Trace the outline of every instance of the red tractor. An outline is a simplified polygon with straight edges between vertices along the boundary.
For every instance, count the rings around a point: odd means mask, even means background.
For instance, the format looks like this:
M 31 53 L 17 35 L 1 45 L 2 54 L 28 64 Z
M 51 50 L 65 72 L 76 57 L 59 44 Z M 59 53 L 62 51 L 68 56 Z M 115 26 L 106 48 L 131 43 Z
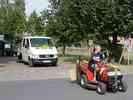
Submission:
M 85 88 L 96 89 L 97 93 L 101 94 L 101 95 L 105 94 L 107 90 L 114 92 L 114 93 L 118 91 L 126 92 L 127 90 L 127 83 L 121 79 L 123 79 L 123 76 L 120 71 L 119 68 L 112 67 L 112 65 L 111 64 L 107 64 L 101 61 L 96 64 L 97 66 L 95 71 L 90 67 L 89 66 L 88 61 L 82 60 L 78 60 L 76 66 L 77 77 L 77 81 L 80 85 L 81 87 Z

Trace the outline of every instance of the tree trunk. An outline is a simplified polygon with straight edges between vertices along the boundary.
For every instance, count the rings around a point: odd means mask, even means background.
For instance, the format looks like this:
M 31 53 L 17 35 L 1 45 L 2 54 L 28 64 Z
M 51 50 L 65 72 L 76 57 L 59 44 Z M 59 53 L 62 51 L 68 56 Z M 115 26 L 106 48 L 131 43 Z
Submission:
M 62 53 L 64 57 L 66 51 L 66 47 L 64 43 L 63 46 Z
M 113 33 L 113 44 L 116 44 L 117 42 L 117 33 Z

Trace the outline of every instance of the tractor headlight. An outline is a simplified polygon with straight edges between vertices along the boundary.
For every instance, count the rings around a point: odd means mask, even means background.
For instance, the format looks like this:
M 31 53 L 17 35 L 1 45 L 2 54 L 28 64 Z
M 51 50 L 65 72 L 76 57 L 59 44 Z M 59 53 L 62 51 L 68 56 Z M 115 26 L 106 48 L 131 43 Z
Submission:
M 120 71 L 115 71 L 117 72 L 114 71 L 112 72 L 108 72 L 108 76 L 113 76 L 117 75 L 118 76 L 122 75 Z

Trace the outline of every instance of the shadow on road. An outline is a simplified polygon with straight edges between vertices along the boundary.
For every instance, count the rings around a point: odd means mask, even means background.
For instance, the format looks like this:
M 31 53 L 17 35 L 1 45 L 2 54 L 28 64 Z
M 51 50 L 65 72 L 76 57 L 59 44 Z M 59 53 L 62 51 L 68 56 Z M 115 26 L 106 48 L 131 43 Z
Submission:
M 16 57 L 0 57 L 0 64 L 7 64 L 11 62 L 14 62 L 15 61 L 16 63 L 17 59 Z

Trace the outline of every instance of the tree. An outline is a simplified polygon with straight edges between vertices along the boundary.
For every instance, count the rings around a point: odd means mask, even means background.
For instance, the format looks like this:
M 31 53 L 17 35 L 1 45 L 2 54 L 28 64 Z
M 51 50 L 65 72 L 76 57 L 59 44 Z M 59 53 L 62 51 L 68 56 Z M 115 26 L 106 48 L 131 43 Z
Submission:
M 16 7 L 19 9 L 24 13 L 26 9 L 25 6 L 25 0 L 14 0 Z
M 48 35 L 55 37 L 56 37 L 63 46 L 65 48 L 66 45 L 73 42 L 78 41 L 80 41 L 84 39 L 88 39 L 90 35 L 98 35 L 99 39 L 102 40 L 106 38 L 107 40 L 109 35 L 112 35 L 114 39 L 114 42 L 116 42 L 116 39 L 117 35 L 123 35 L 128 32 L 131 32 L 133 29 L 133 14 L 131 13 L 130 4 L 130 0 L 50 0 L 52 13 L 48 20 L 47 31 Z
M 42 21 L 44 24 L 45 26 L 48 22 L 48 20 L 51 15 L 51 14 L 50 10 L 46 9 L 41 12 L 41 16 L 40 16 L 42 20 Z
M 0 18 L 1 22 L 0 20 L 0 33 L 5 34 L 6 34 L 6 39 L 10 41 L 11 42 L 15 42 L 15 39 L 21 38 L 22 35 L 25 30 L 26 17 L 25 16 L 24 9 L 21 9 L 21 7 L 25 8 L 24 6 L 26 5 L 22 4 L 24 5 L 20 7 L 19 4 L 23 3 L 19 1 L 22 1 L 20 0 L 15 0 L 13 4 L 13 2 L 11 3 L 10 4 L 9 0 L 5 0 L 8 2 L 3 1 L 5 2 L 1 2 L 0 13 L 1 13 Z M 18 2 L 15 2 L 16 1 Z M 23 2 L 24 4 L 24 1 Z
M 104 7 L 102 2 L 98 2 L 97 9 L 96 7 L 97 11 L 97 14 L 98 22 L 96 22 L 100 24 L 102 21 L 102 24 L 100 25 L 96 25 L 98 26 L 97 29 L 99 32 L 99 33 L 103 33 L 103 35 L 106 33 L 111 33 L 113 35 L 114 43 L 116 43 L 117 39 L 117 35 L 124 35 L 124 34 L 132 31 L 133 29 L 132 25 L 133 23 L 133 18 L 130 8 L 130 0 L 103 0 L 104 2 Z
M 45 33 L 44 29 L 44 25 L 42 20 L 40 16 L 39 17 L 35 11 L 33 11 L 33 12 L 30 16 L 28 20 L 27 26 L 28 24 L 27 28 L 29 29 L 27 29 L 29 33 L 30 33 L 34 35 L 41 35 L 45 34 L 44 31 Z
M 54 12 L 49 19 L 47 27 L 47 33 L 49 36 L 56 37 L 56 38 L 60 44 L 61 45 L 63 46 L 63 54 L 65 54 L 65 49 L 67 44 L 68 45 L 76 41 L 78 41 L 78 39 L 80 39 L 78 35 L 76 34 L 80 32 L 81 31 L 77 31 L 78 25 L 77 27 L 76 23 L 73 23 L 71 22 L 72 20 L 71 16 L 73 15 L 72 12 L 68 12 L 70 11 L 68 10 L 72 11 L 71 10 L 73 11 L 71 7 L 73 7 L 72 5 L 74 4 L 70 4 L 71 2 L 71 0 L 63 0 L 59 2 L 60 1 L 56 2 L 51 0 L 52 7 L 50 8 L 54 9 L 53 12 Z M 60 5 L 57 5 L 58 4 Z M 78 17 L 78 14 L 77 15 Z

